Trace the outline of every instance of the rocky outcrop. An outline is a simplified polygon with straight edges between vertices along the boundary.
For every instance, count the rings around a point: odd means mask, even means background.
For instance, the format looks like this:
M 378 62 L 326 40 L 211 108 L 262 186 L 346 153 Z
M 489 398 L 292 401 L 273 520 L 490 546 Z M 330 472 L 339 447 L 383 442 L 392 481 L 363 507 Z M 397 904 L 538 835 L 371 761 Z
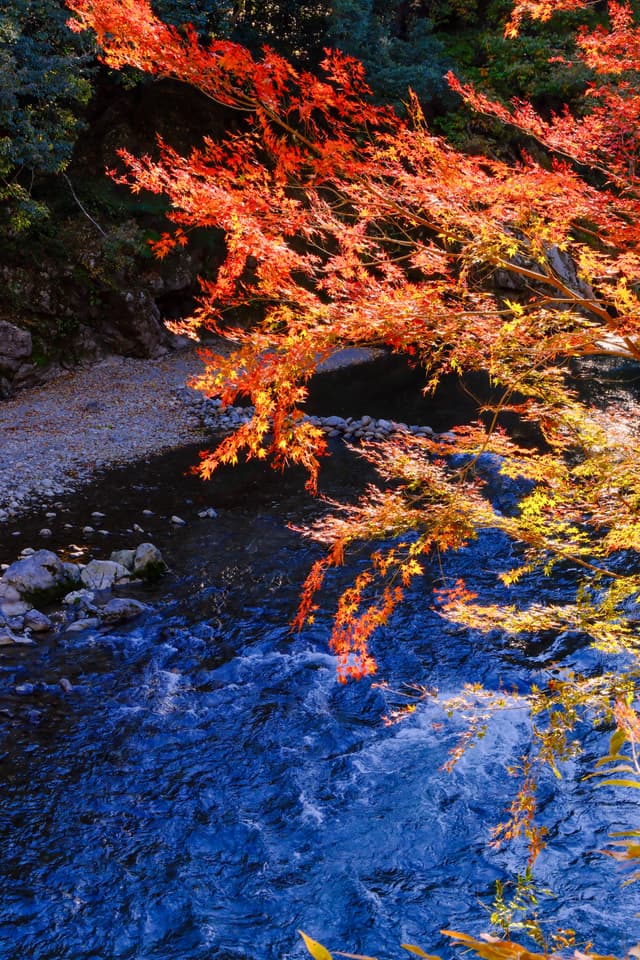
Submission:
M 28 331 L 22 330 L 5 320 L 0 320 L 0 370 L 14 370 L 18 369 L 23 359 L 30 356 L 32 351 L 32 338 Z
M 13 382 L 23 376 L 30 364 L 26 362 L 32 353 L 32 337 L 28 330 L 22 329 L 7 321 L 0 319 L 0 398 L 9 394 Z
M 135 223 L 129 228 L 132 235 L 97 237 L 80 224 L 66 243 L 69 258 L 67 262 L 43 261 L 36 266 L 21 264 L 0 264 L 0 309 L 10 310 L 11 322 L 0 319 L 0 399 L 13 395 L 17 390 L 45 382 L 76 363 L 93 362 L 113 354 L 143 358 L 154 358 L 164 355 L 180 342 L 165 326 L 165 319 L 188 313 L 197 287 L 197 278 L 203 267 L 206 253 L 197 250 L 179 253 L 151 267 L 139 255 L 130 252 L 129 246 L 144 246 L 144 237 L 137 236 Z M 110 247 L 120 248 L 124 250 L 115 257 Z

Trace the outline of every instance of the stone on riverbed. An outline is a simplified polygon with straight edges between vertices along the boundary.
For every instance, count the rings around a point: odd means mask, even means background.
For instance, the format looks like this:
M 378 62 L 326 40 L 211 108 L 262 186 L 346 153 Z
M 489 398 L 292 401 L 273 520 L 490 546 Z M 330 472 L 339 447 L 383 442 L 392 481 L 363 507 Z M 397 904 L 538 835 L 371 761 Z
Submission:
M 0 578 L 0 602 L 16 602 L 20 600 L 20 594 L 12 585 L 5 583 Z
M 130 577 L 130 572 L 126 567 L 119 563 L 109 560 L 94 560 L 89 562 L 81 572 L 81 581 L 87 588 L 97 590 L 104 590 L 111 589 L 114 584 L 119 582 L 128 580 Z
M 94 592 L 87 589 L 81 589 L 70 592 L 61 600 L 65 606 L 69 606 L 79 610 L 89 610 L 93 613 L 96 609 L 93 602 L 95 598 Z
M 112 624 L 124 622 L 135 618 L 148 609 L 146 605 L 132 598 L 112 598 L 100 611 L 101 618 L 105 624 Z
M 153 579 L 158 577 L 166 571 L 167 567 L 158 548 L 151 543 L 146 542 L 139 545 L 136 549 L 133 564 L 133 570 L 136 575 L 141 576 L 146 579 Z
M 0 602 L 0 612 L 5 618 L 22 617 L 30 610 L 32 609 L 30 604 L 24 601 L 10 601 L 8 602 Z
M 64 630 L 68 633 L 72 633 L 79 632 L 90 629 L 94 629 L 100 626 L 100 620 L 96 617 L 91 618 L 84 618 L 76 621 L 66 626 Z
M 61 595 L 68 586 L 73 577 L 71 568 L 78 569 L 72 564 L 64 564 L 53 552 L 46 550 L 39 550 L 30 556 L 20 559 L 9 566 L 0 579 L 0 588 L 13 587 L 22 599 L 35 601 L 53 599 Z
M 134 571 L 134 562 L 136 551 L 132 549 L 120 549 L 122 550 L 113 551 L 110 556 L 110 560 L 122 565 L 130 571 Z
M 8 627 L 4 626 L 0 626 L 0 647 L 12 645 L 17 642 L 18 639 Z
M 31 609 L 24 615 L 24 627 L 34 633 L 41 633 L 50 631 L 53 625 L 51 620 L 43 613 L 35 609 Z

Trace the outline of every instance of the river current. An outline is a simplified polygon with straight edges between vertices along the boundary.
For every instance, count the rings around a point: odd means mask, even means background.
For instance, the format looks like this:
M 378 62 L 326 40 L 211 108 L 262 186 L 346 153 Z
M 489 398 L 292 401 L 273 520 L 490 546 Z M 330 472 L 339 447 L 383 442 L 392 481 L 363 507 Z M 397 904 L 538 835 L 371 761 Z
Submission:
M 489 722 L 486 734 L 449 774 L 442 769 L 465 724 L 427 696 L 403 722 L 388 726 L 383 719 L 411 683 L 452 696 L 470 681 L 492 690 L 525 691 L 562 666 L 591 672 L 611 665 L 571 636 L 534 638 L 530 645 L 516 644 L 495 633 L 484 636 L 445 623 L 432 608 L 433 570 L 428 572 L 374 644 L 381 679 L 340 686 L 327 646 L 331 609 L 340 578 L 329 585 L 325 608 L 312 628 L 293 636 L 288 629 L 302 580 L 317 552 L 287 525 L 318 510 L 301 490 L 300 478 L 278 478 L 257 469 L 224 476 L 208 486 L 182 475 L 195 451 L 183 451 L 134 468 L 113 472 L 92 490 L 68 500 L 66 516 L 80 527 L 91 509 L 104 509 L 111 536 L 103 551 L 128 545 L 126 529 L 149 506 L 158 518 L 180 513 L 189 521 L 181 529 L 147 519 L 148 537 L 161 546 L 172 571 L 160 584 L 139 594 L 153 605 L 151 613 L 127 627 L 58 637 L 31 649 L 2 651 L 2 801 L 0 956 L 3 960 L 293 960 L 308 956 L 296 932 L 299 927 L 331 949 L 390 959 L 404 955 L 402 941 L 448 957 L 452 952 L 442 927 L 477 934 L 487 930 L 495 880 L 509 881 L 525 868 L 523 847 L 493 849 L 489 837 L 514 796 L 516 782 L 506 773 L 530 748 L 530 718 L 518 703 Z M 535 868 L 536 883 L 553 894 L 540 900 L 540 914 L 550 932 L 571 926 L 600 952 L 621 954 L 640 940 L 638 887 L 621 885 L 627 874 L 600 853 L 612 830 L 638 827 L 638 800 L 630 790 L 598 789 L 584 776 L 605 752 L 610 731 L 585 732 L 585 756 L 562 766 L 562 779 L 544 775 L 539 794 L 540 820 L 550 832 Z M 507 544 L 489 532 L 470 550 L 451 560 L 447 572 L 468 576 L 477 589 L 495 589 L 495 574 L 507 560 Z M 363 468 L 338 448 L 325 488 L 339 497 L 352 489 Z M 203 504 L 219 511 L 214 519 L 197 519 Z M 562 579 L 545 588 L 562 593 Z

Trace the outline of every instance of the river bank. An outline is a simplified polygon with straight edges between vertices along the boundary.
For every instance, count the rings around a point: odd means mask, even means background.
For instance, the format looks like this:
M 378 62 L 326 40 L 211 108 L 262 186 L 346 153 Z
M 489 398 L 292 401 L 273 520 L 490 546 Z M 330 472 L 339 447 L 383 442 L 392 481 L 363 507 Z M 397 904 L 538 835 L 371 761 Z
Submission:
M 111 465 L 129 462 L 175 447 L 196 442 L 203 437 L 202 424 L 184 399 L 186 381 L 200 370 L 201 362 L 194 347 L 156 359 L 135 359 L 115 355 L 93 365 L 73 370 L 43 386 L 25 391 L 0 405 L 0 522 L 10 522 L 27 510 L 46 504 L 89 481 L 100 470 Z

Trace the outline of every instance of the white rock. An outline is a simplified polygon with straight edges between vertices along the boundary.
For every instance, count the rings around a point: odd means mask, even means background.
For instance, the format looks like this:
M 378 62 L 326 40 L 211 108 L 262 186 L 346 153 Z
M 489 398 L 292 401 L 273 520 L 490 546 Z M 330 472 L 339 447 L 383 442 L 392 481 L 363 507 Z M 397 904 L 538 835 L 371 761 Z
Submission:
M 173 515 L 170 519 L 173 524 L 177 526 L 181 526 L 186 525 L 186 521 L 179 517 L 175 515 Z
M 136 551 L 132 549 L 123 549 L 121 550 L 113 551 L 110 556 L 110 560 L 120 564 L 130 570 L 134 570 L 134 559 L 136 555 Z
M 100 590 L 109 589 L 116 583 L 123 580 L 128 580 L 130 576 L 130 571 L 123 565 L 110 560 L 94 560 L 89 561 L 86 567 L 82 570 L 80 579 L 84 585 L 90 589 Z
M 158 548 L 154 545 L 150 543 L 144 543 L 139 545 L 136 549 L 133 561 L 133 569 L 134 573 L 146 578 L 152 578 L 157 576 L 166 571 L 167 567 Z
M 0 602 L 15 602 L 20 600 L 20 594 L 17 589 L 9 584 L 3 583 L 0 579 Z
M 85 588 L 85 589 L 76 590 L 68 593 L 62 600 L 62 604 L 69 606 L 74 606 L 80 608 L 94 610 L 93 602 L 95 598 L 94 592 Z
M 12 586 L 24 597 L 40 593 L 54 594 L 63 588 L 68 579 L 69 575 L 60 559 L 52 551 L 40 550 L 30 556 L 25 557 L 17 561 L 6 570 L 2 577 L 2 582 Z
M 32 609 L 31 605 L 23 601 L 15 601 L 11 602 L 4 602 L 0 603 L 0 612 L 3 616 L 8 618 L 13 617 L 23 617 L 28 611 Z

